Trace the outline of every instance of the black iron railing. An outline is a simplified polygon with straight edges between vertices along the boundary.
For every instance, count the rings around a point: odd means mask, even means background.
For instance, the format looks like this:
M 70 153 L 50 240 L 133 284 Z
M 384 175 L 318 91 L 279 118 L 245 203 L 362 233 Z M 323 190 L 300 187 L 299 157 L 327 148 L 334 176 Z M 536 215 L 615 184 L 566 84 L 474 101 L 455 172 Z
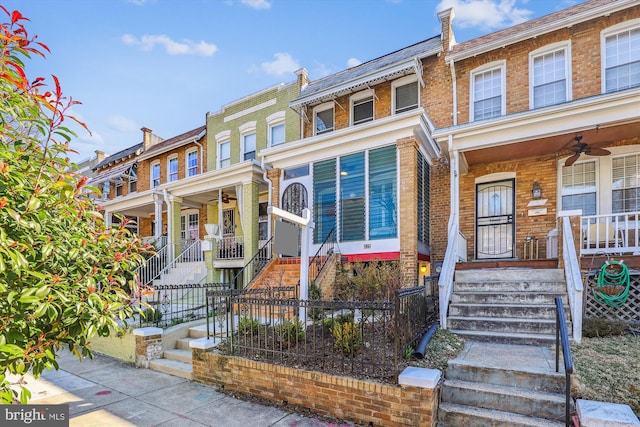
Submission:
M 395 352 L 396 356 L 405 355 L 406 357 L 410 356 L 421 338 L 438 319 L 438 311 L 437 296 L 430 289 L 425 286 L 419 286 L 417 287 L 400 289 L 395 291 L 394 310 L 395 332 Z
M 254 256 L 249 261 L 233 278 L 231 282 L 231 287 L 235 289 L 242 289 L 247 287 L 272 259 L 272 248 L 273 236 L 260 247 Z
M 326 237 L 316 253 L 309 263 L 309 285 L 317 280 L 318 277 L 331 256 L 334 253 L 336 240 L 336 230 L 334 226 Z
M 145 291 L 141 294 L 140 299 L 143 304 L 142 309 L 144 314 L 139 319 L 139 327 L 152 326 L 165 328 L 179 324 L 208 317 L 206 291 L 216 289 L 224 289 L 229 285 L 221 283 L 201 283 L 197 284 L 174 284 L 158 285 Z
M 570 413 L 571 403 L 571 375 L 573 372 L 573 365 L 569 340 L 567 329 L 562 298 L 557 296 L 555 300 L 556 310 L 556 372 L 559 372 L 559 355 L 560 349 L 562 349 L 566 381 L 565 388 L 566 401 L 565 404 L 565 423 L 567 427 L 571 425 Z

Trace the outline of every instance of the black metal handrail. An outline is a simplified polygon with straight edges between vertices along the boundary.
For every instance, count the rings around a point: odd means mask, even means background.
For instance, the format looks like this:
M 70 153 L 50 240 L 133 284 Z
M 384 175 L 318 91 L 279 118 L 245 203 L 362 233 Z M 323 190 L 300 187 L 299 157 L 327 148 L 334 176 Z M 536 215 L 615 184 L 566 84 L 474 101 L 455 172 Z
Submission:
M 555 297 L 556 313 L 556 372 L 559 372 L 559 359 L 560 343 L 562 348 L 563 354 L 566 381 L 565 388 L 565 394 L 566 398 L 565 407 L 565 425 L 568 427 L 571 425 L 570 416 L 571 390 L 571 383 L 570 378 L 573 371 L 573 365 L 571 352 L 564 311 L 563 302 L 561 297 Z
M 314 265 L 316 266 L 315 270 L 314 277 L 309 277 L 309 282 L 315 281 L 318 277 L 326 264 L 330 255 L 333 254 L 333 247 L 329 248 L 329 243 L 335 244 L 336 240 L 336 234 L 335 236 L 336 227 L 334 226 L 330 231 L 320 246 L 318 250 L 309 263 L 310 267 Z
M 273 240 L 273 235 L 254 255 L 242 269 L 235 275 L 231 281 L 231 285 L 236 289 L 241 289 L 246 287 L 262 270 L 269 262 L 272 258 L 272 251 L 270 250 L 270 246 Z M 238 286 L 238 280 L 242 280 L 242 286 Z

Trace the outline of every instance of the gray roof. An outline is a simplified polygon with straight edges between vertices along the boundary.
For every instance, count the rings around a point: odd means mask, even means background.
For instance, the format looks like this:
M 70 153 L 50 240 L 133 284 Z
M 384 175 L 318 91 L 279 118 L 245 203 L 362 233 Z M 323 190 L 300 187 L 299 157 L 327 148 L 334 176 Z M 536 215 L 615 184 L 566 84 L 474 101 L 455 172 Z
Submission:
M 314 81 L 310 82 L 300 93 L 296 99 L 292 101 L 292 105 L 307 104 L 344 93 L 347 93 L 367 84 L 384 80 L 388 80 L 390 75 L 393 76 L 402 72 L 397 66 L 410 64 L 415 57 L 422 58 L 439 53 L 442 48 L 440 34 L 423 41 L 353 67 Z
M 112 163 L 125 160 L 136 153 L 136 152 L 142 148 L 143 144 L 142 142 L 127 148 L 107 157 L 93 168 L 94 172 Z

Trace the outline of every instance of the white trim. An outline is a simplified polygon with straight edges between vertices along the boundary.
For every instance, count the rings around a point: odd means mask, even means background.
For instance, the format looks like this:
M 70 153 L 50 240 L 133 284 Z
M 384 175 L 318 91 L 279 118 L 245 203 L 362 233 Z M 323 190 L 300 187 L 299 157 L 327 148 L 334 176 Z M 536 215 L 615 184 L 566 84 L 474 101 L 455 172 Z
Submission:
M 501 113 L 498 117 L 506 115 L 506 60 L 500 60 L 498 61 L 494 61 L 475 68 L 470 73 L 469 107 L 469 122 L 473 122 L 476 121 L 474 115 L 474 108 L 475 98 L 474 83 L 476 75 L 481 74 L 498 69 L 500 70 L 501 109 Z M 492 118 L 479 120 L 477 121 L 482 121 L 496 119 L 493 116 Z
M 250 121 L 243 124 L 238 127 L 240 134 L 247 134 L 252 132 L 250 131 L 255 131 L 257 122 L 255 121 Z
M 606 53 L 606 38 L 610 36 L 640 27 L 640 18 L 634 19 L 617 24 L 604 29 L 600 33 L 600 38 L 601 48 L 600 52 L 601 58 L 601 93 L 607 93 L 606 88 L 606 70 L 607 66 L 606 61 L 607 56 Z M 615 90 L 610 91 L 614 92 Z
M 480 184 L 498 181 L 508 180 L 516 178 L 516 172 L 499 172 L 485 175 L 475 178 L 475 184 Z
M 591 156 L 581 156 L 580 160 L 575 162 L 572 166 L 593 162 L 594 163 L 595 183 L 595 204 L 596 216 L 601 210 L 603 200 L 601 200 L 602 195 L 600 181 L 601 172 L 600 167 L 600 158 Z M 567 210 L 562 206 L 563 190 L 563 169 L 565 161 L 569 157 L 566 157 L 557 161 L 557 194 L 557 205 L 559 210 Z M 583 191 L 575 194 L 589 194 L 590 192 Z M 610 210 L 610 201 L 609 203 L 609 212 Z
M 160 160 L 157 160 L 150 163 L 150 188 L 153 189 L 158 187 L 162 184 L 161 179 L 161 164 Z M 154 166 L 158 165 L 158 185 L 154 187 Z
M 375 92 L 371 89 L 366 89 L 368 90 L 361 91 L 353 95 L 349 98 L 350 110 L 349 125 L 352 126 L 364 123 L 371 121 L 375 119 Z M 372 115 L 370 120 L 365 120 L 357 124 L 354 124 L 354 104 L 359 101 L 367 98 L 371 98 L 372 106 Z
M 196 176 L 200 174 L 200 167 L 201 169 L 200 161 L 198 153 L 198 148 L 194 148 L 187 151 L 185 151 L 185 178 L 191 177 L 192 176 Z M 195 153 L 197 162 L 196 167 L 196 173 L 193 175 L 189 175 L 189 168 L 190 170 L 189 161 L 189 155 L 193 153 Z
M 396 113 L 396 107 L 395 109 L 396 101 L 396 88 L 407 85 L 414 82 L 418 82 L 418 79 L 416 75 L 410 75 L 394 80 L 391 84 L 391 106 L 390 104 L 391 115 L 402 114 L 403 113 Z M 417 86 L 418 92 L 418 107 L 419 109 L 421 104 L 420 102 L 421 98 L 420 93 L 421 88 L 419 83 Z
M 215 134 L 214 138 L 218 144 L 230 139 L 231 135 L 231 131 L 229 130 L 225 130 Z
M 225 167 L 227 167 L 231 165 L 231 143 L 230 139 L 225 139 L 227 140 L 221 140 L 221 141 L 217 143 L 217 157 L 216 155 L 217 161 L 217 168 L 215 169 L 221 169 Z M 229 144 L 229 157 L 224 159 L 221 158 L 221 146 L 226 144 Z M 220 163 L 224 160 L 229 160 L 229 165 L 224 166 Z
M 270 115 L 266 117 L 267 127 L 267 148 L 273 147 L 283 144 L 286 140 L 286 111 L 279 111 Z M 284 140 L 279 143 L 274 145 L 272 139 L 272 129 L 280 125 L 284 125 Z
M 335 131 L 335 105 L 333 101 L 329 101 L 331 102 L 326 102 L 319 105 L 313 108 L 313 135 L 319 135 Z M 324 111 L 329 110 L 330 108 L 333 112 L 333 118 L 332 129 L 324 131 L 320 133 L 317 132 L 317 114 Z
M 286 116 L 286 112 L 284 111 L 278 111 L 266 117 L 266 120 L 267 124 L 271 124 L 275 122 L 279 122 L 285 120 Z
M 565 54 L 565 102 L 572 100 L 572 70 L 571 66 L 572 62 L 571 44 L 571 40 L 567 40 L 555 43 L 544 46 L 529 53 L 529 109 L 542 108 L 553 104 L 537 107 L 534 106 L 534 60 L 538 57 L 548 54 L 564 50 Z
M 254 135 L 254 158 L 257 158 L 257 142 L 256 121 L 251 121 L 244 124 L 239 127 L 240 135 L 240 162 L 247 160 L 244 157 L 247 152 L 245 152 L 245 138 L 251 135 Z
M 177 154 L 172 154 L 174 155 L 168 156 L 166 161 L 167 173 L 167 179 L 166 179 L 168 183 L 177 181 L 180 179 L 179 174 L 179 159 Z M 176 162 L 177 167 L 176 174 L 176 179 L 171 179 L 171 161 L 172 161 L 175 160 Z

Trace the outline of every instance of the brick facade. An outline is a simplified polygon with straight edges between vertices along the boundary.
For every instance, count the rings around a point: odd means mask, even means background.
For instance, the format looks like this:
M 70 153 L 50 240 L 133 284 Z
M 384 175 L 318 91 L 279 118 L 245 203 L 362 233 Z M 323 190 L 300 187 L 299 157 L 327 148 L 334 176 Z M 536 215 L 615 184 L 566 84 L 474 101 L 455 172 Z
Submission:
M 211 386 L 222 387 L 226 390 L 255 396 L 279 403 L 285 403 L 290 406 L 307 408 L 316 413 L 338 418 L 365 425 L 387 426 L 391 427 L 436 426 L 439 388 L 429 389 L 412 386 L 401 386 L 376 383 L 293 368 L 222 355 L 195 348 L 192 351 L 193 375 L 195 381 Z

